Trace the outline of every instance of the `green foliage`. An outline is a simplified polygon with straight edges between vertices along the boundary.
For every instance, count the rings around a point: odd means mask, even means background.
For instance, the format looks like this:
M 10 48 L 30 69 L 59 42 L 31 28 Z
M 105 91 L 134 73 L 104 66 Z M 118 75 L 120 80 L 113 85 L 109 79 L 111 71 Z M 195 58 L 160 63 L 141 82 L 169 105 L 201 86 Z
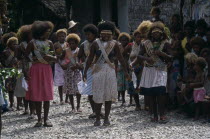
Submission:
M 0 86 L 2 87 L 2 91 L 5 92 L 6 92 L 6 90 L 4 85 L 4 81 L 9 78 L 12 77 L 19 77 L 21 75 L 20 71 L 16 70 L 18 69 L 12 68 L 0 68 Z

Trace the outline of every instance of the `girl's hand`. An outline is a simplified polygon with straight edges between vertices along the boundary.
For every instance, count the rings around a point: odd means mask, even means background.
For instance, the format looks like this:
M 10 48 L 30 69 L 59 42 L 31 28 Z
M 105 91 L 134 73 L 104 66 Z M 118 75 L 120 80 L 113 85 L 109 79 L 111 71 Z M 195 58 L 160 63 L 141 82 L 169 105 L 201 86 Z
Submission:
M 83 81 L 85 82 L 87 78 L 87 76 L 86 71 L 83 75 Z
M 77 68 L 77 66 L 73 66 L 72 65 L 71 70 L 75 71 Z
M 66 70 L 68 65 L 66 64 L 67 65 L 61 64 L 62 69 L 65 70 Z
M 76 67 L 81 70 L 84 69 L 83 65 L 78 63 L 76 63 Z

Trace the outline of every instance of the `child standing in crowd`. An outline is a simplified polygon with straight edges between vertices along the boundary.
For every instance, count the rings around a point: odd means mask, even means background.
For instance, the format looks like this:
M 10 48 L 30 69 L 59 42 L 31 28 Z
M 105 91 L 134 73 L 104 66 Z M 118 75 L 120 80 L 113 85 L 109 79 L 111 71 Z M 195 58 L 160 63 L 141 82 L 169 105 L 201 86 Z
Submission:
M 196 54 L 192 53 L 188 53 L 185 57 L 186 64 L 186 68 L 184 70 L 185 73 L 183 75 L 181 79 L 180 77 L 178 84 L 179 82 L 179 89 L 182 91 L 179 91 L 177 95 L 179 106 L 181 106 L 182 109 L 183 107 L 184 112 L 186 112 L 189 117 L 193 116 L 193 106 L 192 108 L 193 100 L 193 90 L 190 88 L 186 88 L 186 84 L 194 81 L 196 73 L 194 69 L 194 66 L 198 57 Z
M 183 64 L 184 58 L 184 54 L 183 50 L 181 46 L 181 41 L 177 40 L 175 41 L 173 41 L 171 46 L 171 50 L 170 54 L 173 56 L 173 60 L 168 68 L 168 82 L 167 86 L 168 86 L 169 99 L 172 106 L 178 105 L 177 104 L 177 90 L 178 86 L 177 85 L 178 77 L 182 75 Z
M 98 33 L 98 30 L 96 26 L 92 24 L 87 24 L 83 29 L 83 33 L 84 31 L 86 39 L 81 45 L 78 54 L 78 58 L 84 63 L 84 67 L 85 67 L 87 60 L 88 57 L 90 53 L 91 46 L 93 42 L 97 37 Z M 87 82 L 87 87 L 85 88 L 81 94 L 86 95 L 88 95 L 88 99 L 90 103 L 92 110 L 93 113 L 90 116 L 89 114 L 89 118 L 94 118 L 96 117 L 95 112 L 95 105 L 93 100 L 92 83 L 92 78 L 93 80 L 92 73 L 92 65 L 87 72 L 87 79 L 86 84 Z
M 55 67 L 54 80 L 54 85 L 57 86 L 58 86 L 59 95 L 60 99 L 60 103 L 61 105 L 64 104 L 63 99 L 63 93 L 64 77 L 64 71 L 61 66 L 60 64 L 63 62 L 63 52 L 66 48 L 66 46 L 65 39 L 67 35 L 67 31 L 65 29 L 61 29 L 57 31 L 56 34 L 58 40 L 59 41 L 55 43 L 54 46 L 56 54 L 59 58 L 58 63 L 55 63 Z
M 116 68 L 117 77 L 118 93 L 120 93 L 122 97 L 122 107 L 125 103 L 125 92 L 128 88 L 128 83 L 125 76 L 123 69 L 123 68 L 117 61 Z M 129 63 L 128 65 L 129 57 L 129 53 L 126 51 L 125 50 L 126 47 L 130 47 L 127 45 L 131 45 L 129 43 L 131 39 L 130 35 L 126 33 L 120 33 L 118 40 L 119 41 L 121 45 L 120 44 L 121 48 L 121 52 L 123 56 L 127 66 L 127 69 L 129 69 Z
M 18 67 L 18 59 L 15 57 L 17 57 L 17 53 L 18 39 L 16 37 L 12 37 L 8 39 L 7 43 L 7 47 L 3 52 L 3 56 L 2 60 L 5 60 L 1 63 L 3 63 L 4 67 L 9 68 L 14 68 Z M 5 81 L 5 85 L 7 90 L 9 94 L 9 98 L 10 106 L 11 110 L 13 108 L 14 100 L 14 93 L 16 82 L 16 77 L 12 76 L 14 77 L 10 77 Z
M 20 45 L 22 60 L 22 69 L 23 67 L 22 71 L 26 80 L 27 80 L 27 84 L 28 83 L 30 78 L 29 79 L 29 74 L 30 68 L 32 65 L 32 61 L 33 61 L 32 57 L 32 53 L 30 53 L 29 58 L 25 57 L 26 49 L 28 44 L 32 39 L 32 25 L 27 25 L 23 26 L 19 29 L 18 33 L 17 33 L 19 38 L 21 42 Z M 28 106 L 29 104 L 30 114 L 29 120 L 30 119 L 34 117 L 35 109 L 34 103 L 28 98 L 30 98 L 29 94 L 30 96 L 29 90 L 27 90 L 24 100 L 25 112 L 22 114 L 28 114 Z
M 31 111 L 32 104 L 30 104 L 28 103 L 32 103 L 25 99 L 26 95 L 26 89 L 22 87 L 22 84 L 23 80 L 28 79 L 29 70 L 31 65 L 32 64 L 28 62 L 27 58 L 25 58 L 25 51 L 27 47 L 27 45 L 32 39 L 31 29 L 31 25 L 25 25 L 21 27 L 20 27 L 17 34 L 18 37 L 20 42 L 20 45 L 18 49 L 18 57 L 20 61 L 20 65 L 19 69 L 21 70 L 21 76 L 17 78 L 17 81 L 15 91 L 15 95 L 17 98 L 17 109 L 18 107 L 18 110 L 21 103 L 23 99 L 24 101 L 25 112 L 22 114 L 28 114 L 28 105 L 29 105 Z M 32 59 L 32 57 L 29 58 Z
M 127 46 L 125 51 L 128 51 L 130 55 L 129 56 L 129 62 L 130 62 L 129 64 L 135 60 L 138 55 L 140 51 L 142 37 L 141 33 L 137 30 L 135 30 L 133 36 L 134 34 L 134 42 L 130 44 L 132 45 Z M 140 64 L 136 65 L 135 66 L 133 69 L 135 71 L 133 71 L 136 77 L 136 81 L 135 79 L 134 84 L 136 84 L 136 86 L 135 90 L 132 95 L 131 94 L 130 100 L 132 100 L 132 96 L 133 96 L 136 104 L 136 106 L 135 110 L 137 111 L 141 110 L 141 108 L 139 100 L 139 89 L 141 74 L 142 69 L 142 65 Z
M 199 57 L 196 61 L 194 67 L 195 72 L 196 70 L 196 76 L 194 82 L 188 83 L 186 84 L 186 88 L 190 88 L 193 89 L 193 95 L 195 106 L 195 120 L 198 120 L 200 112 L 202 108 L 202 101 L 203 101 L 206 94 L 206 91 L 204 87 L 204 83 L 206 79 L 205 69 L 206 67 L 206 62 L 204 58 Z
M 65 94 L 67 94 L 70 100 L 70 103 L 72 107 L 72 112 L 76 112 L 75 110 L 74 101 L 74 95 L 76 95 L 77 103 L 77 109 L 76 107 L 77 112 L 82 112 L 81 111 L 80 106 L 81 95 L 79 92 L 77 85 L 81 80 L 81 74 L 79 69 L 82 69 L 77 57 L 79 50 L 78 46 L 80 42 L 80 38 L 77 34 L 71 33 L 73 34 L 69 34 L 66 39 L 67 44 L 67 48 L 65 51 L 65 59 L 66 63 L 61 65 L 65 70 L 66 68 L 64 75 L 64 85 L 63 89 Z
M 152 22 L 148 21 L 143 21 L 138 27 L 137 29 L 139 33 L 136 34 L 138 35 L 134 38 L 136 38 L 136 42 L 140 44 L 140 45 L 138 46 L 142 47 L 143 43 L 147 40 L 148 40 L 148 35 L 150 28 L 152 24 Z M 139 90 L 140 88 L 140 83 L 143 69 L 144 65 L 144 62 L 140 62 L 135 69 L 135 73 L 137 78 L 137 86 Z M 144 95 L 144 108 L 145 110 L 149 110 L 150 100 L 148 96 Z M 138 102 L 139 100 L 139 95 L 138 97 Z M 138 52 L 138 53 L 139 54 L 141 51 Z M 138 56 L 137 54 L 136 57 Z M 140 43 L 139 42 L 140 40 Z M 135 49 L 134 50 L 135 52 Z M 137 95 L 136 96 L 137 98 Z

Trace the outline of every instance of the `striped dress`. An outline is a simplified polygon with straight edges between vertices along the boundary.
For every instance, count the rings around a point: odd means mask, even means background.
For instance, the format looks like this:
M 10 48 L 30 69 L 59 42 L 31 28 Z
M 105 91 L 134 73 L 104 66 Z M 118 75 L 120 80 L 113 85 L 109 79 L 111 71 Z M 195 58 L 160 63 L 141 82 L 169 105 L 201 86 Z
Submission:
M 87 85 L 83 91 L 80 93 L 83 95 L 93 95 L 92 92 L 92 83 L 93 79 L 92 74 L 92 70 L 90 67 L 87 72 L 87 82 L 86 80 Z M 83 44 L 84 44 L 84 51 L 86 56 L 87 57 L 89 56 L 90 52 L 90 47 L 92 44 L 93 43 L 89 43 L 86 39 Z M 86 57 L 86 61 L 87 61 L 87 59 Z

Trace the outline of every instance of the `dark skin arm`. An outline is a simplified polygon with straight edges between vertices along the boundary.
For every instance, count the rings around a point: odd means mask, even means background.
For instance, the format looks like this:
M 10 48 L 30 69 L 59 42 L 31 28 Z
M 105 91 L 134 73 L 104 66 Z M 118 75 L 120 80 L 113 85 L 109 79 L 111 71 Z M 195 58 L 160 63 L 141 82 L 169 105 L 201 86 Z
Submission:
M 172 56 L 169 55 L 170 51 L 170 44 L 169 43 L 165 43 L 163 51 L 158 50 L 154 52 L 156 53 L 155 54 L 163 58 L 167 61 L 171 61 L 172 60 Z
M 140 63 L 140 65 L 143 61 L 147 61 L 148 63 L 152 63 L 155 61 L 151 60 L 153 59 L 145 56 L 143 56 L 146 52 L 145 48 L 146 47 L 142 46 L 141 51 L 140 51 L 138 56 L 137 57 L 131 64 L 132 67 Z
M 80 61 L 84 62 L 85 60 L 85 54 L 84 49 L 84 45 L 83 43 L 80 47 L 78 54 L 79 61 Z
M 93 42 L 93 43 L 90 50 L 90 54 L 87 60 L 85 69 L 84 70 L 83 80 L 86 79 L 87 73 L 88 70 L 92 63 L 95 56 L 96 49 L 98 46 L 97 42 Z
M 119 45 L 116 43 L 114 47 L 114 50 L 116 54 L 118 60 L 122 66 L 125 73 L 126 78 L 129 80 L 131 80 L 129 74 L 128 75 L 128 70 L 126 69 L 128 69 L 125 61 L 123 57 L 121 52 L 120 51 Z
M 187 87 L 192 88 L 199 88 L 204 86 L 204 79 L 205 81 L 204 76 L 203 74 L 200 74 L 199 77 L 195 77 L 198 78 L 199 81 L 194 83 L 191 83 L 187 84 Z
M 48 62 L 57 62 L 57 57 L 50 55 L 45 55 L 43 58 Z M 52 42 L 50 41 L 49 40 L 50 50 L 55 52 L 54 46 Z

